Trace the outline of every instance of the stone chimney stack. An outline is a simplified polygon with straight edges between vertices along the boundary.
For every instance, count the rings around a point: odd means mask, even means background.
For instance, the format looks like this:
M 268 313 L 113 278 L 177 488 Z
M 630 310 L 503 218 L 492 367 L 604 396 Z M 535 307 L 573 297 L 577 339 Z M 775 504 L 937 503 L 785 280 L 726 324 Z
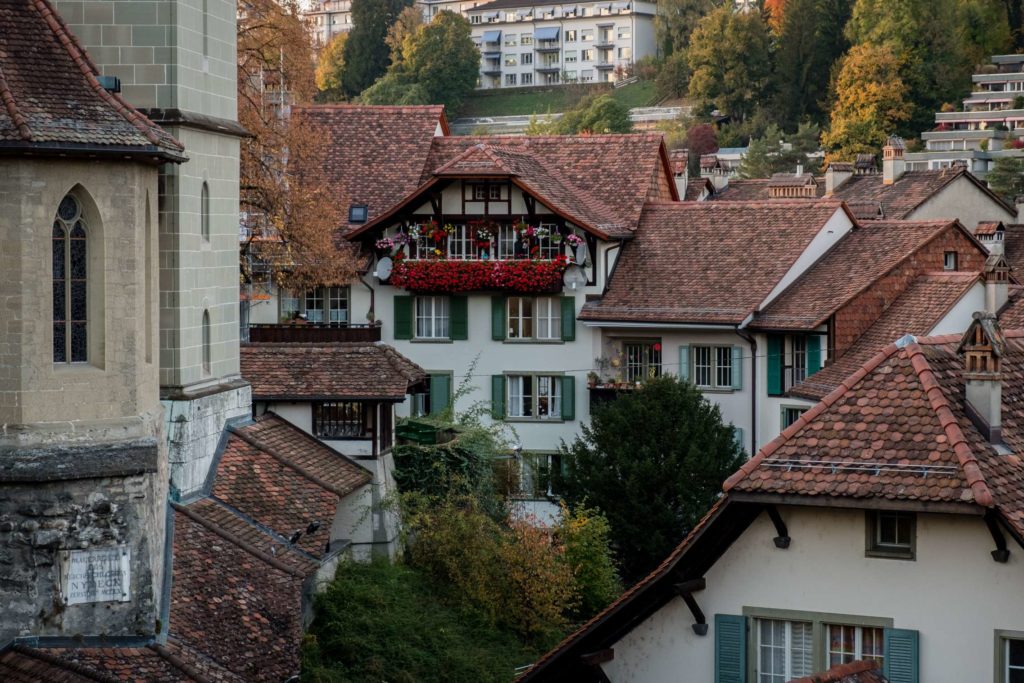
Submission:
M 1001 444 L 1001 420 L 1002 386 L 1001 359 L 1005 350 L 1005 340 L 994 314 L 987 312 L 975 312 L 971 324 L 960 343 L 958 351 L 964 356 L 965 412 L 991 444 Z
M 891 185 L 901 178 L 907 170 L 907 161 L 902 157 L 907 148 L 903 143 L 903 138 L 895 135 L 890 135 L 888 140 L 885 141 L 885 147 L 882 148 L 882 185 Z
M 825 174 L 825 196 L 829 197 L 833 196 L 834 192 L 855 174 L 855 169 L 853 163 L 837 162 L 833 162 L 828 165 Z
M 996 316 L 1008 300 L 1008 292 L 1010 267 L 1002 253 L 993 252 L 986 261 L 984 269 L 986 312 Z

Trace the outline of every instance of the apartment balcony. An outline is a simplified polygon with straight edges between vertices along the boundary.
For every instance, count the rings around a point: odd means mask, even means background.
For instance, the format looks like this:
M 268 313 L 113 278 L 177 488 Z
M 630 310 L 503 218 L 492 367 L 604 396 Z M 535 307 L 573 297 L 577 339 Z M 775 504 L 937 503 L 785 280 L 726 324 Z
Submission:
M 556 42 L 551 43 L 551 42 L 542 41 L 537 44 L 535 50 L 539 53 L 547 53 L 558 52 L 561 48 L 560 44 Z
M 608 39 L 599 39 L 595 46 L 598 50 L 610 50 L 615 48 L 615 42 L 610 38 Z
M 486 76 L 500 76 L 502 72 L 500 66 L 485 66 L 481 69 L 481 73 Z
M 365 324 L 296 322 L 283 324 L 251 324 L 248 328 L 248 341 L 254 343 L 321 343 L 354 342 L 369 343 L 381 341 L 381 328 L 380 323 Z
M 540 64 L 535 67 L 535 71 L 542 73 L 556 73 L 561 72 L 562 68 L 560 64 L 555 63 L 553 64 Z
M 601 70 L 611 70 L 615 68 L 615 64 L 612 62 L 598 62 L 595 66 L 596 69 Z

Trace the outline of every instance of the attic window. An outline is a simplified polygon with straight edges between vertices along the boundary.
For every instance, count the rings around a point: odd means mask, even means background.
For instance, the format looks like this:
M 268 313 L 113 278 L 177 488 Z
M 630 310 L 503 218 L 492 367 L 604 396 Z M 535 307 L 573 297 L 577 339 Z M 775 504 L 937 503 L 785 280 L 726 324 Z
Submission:
M 878 557 L 892 559 L 914 559 L 916 548 L 916 515 L 907 512 L 885 511 L 868 511 L 866 518 L 867 535 L 866 552 L 867 557 Z
M 349 223 L 357 224 L 358 223 L 365 223 L 368 218 L 368 206 L 365 204 L 352 204 L 349 209 Z
M 958 271 L 958 256 L 956 251 L 948 251 L 944 253 L 944 269 L 948 271 Z

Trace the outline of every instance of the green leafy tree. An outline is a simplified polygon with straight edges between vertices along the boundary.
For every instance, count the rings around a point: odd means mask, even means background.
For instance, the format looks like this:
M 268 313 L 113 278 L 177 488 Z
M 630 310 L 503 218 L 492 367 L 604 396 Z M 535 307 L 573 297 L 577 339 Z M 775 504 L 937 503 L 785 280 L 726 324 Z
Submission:
M 590 133 L 594 134 L 617 133 L 629 133 L 632 129 L 632 123 L 629 117 L 629 110 L 611 95 L 604 93 L 590 96 L 583 99 L 578 107 L 565 113 L 555 126 L 556 132 L 560 134 L 569 134 Z
M 479 72 L 480 54 L 471 37 L 471 27 L 467 18 L 446 10 L 437 14 L 431 22 L 403 41 L 402 53 L 404 58 L 401 68 L 428 93 L 432 103 L 443 104 L 452 111 L 458 109 L 465 97 L 475 86 Z
M 770 34 L 763 18 L 758 12 L 737 13 L 727 4 L 705 16 L 700 22 L 692 35 L 687 53 L 692 74 L 689 83 L 689 95 L 705 108 L 714 106 L 738 120 L 743 120 L 753 112 L 757 105 L 769 96 L 772 62 Z
M 580 505 L 571 510 L 563 504 L 560 521 L 555 531 L 556 536 L 565 548 L 565 558 L 572 570 L 576 584 L 579 600 L 577 620 L 588 619 L 612 602 L 621 592 L 622 588 L 613 559 L 611 547 L 611 529 L 607 519 L 598 509 Z
M 685 51 L 689 44 L 690 37 L 700 20 L 717 6 L 724 4 L 719 0 L 657 0 L 657 12 L 655 16 L 655 24 L 656 38 L 663 54 L 667 56 Z
M 1016 51 L 1024 50 L 1024 0 L 1001 0 L 1007 15 L 1008 24 L 1011 32 L 1011 37 L 1013 46 Z
M 389 29 L 396 20 L 403 9 L 412 5 L 412 0 L 352 0 L 351 11 L 353 25 L 343 51 L 344 62 L 347 66 L 343 86 L 345 94 L 351 97 L 357 95 L 369 87 L 384 74 L 390 64 L 390 55 L 388 46 L 385 41 Z
M 397 72 L 387 74 L 379 79 L 371 86 L 362 92 L 358 99 L 360 103 L 372 105 L 423 105 L 432 103 L 432 98 L 425 88 L 420 84 L 416 83 L 406 74 Z
M 986 179 L 991 190 L 1011 203 L 1024 194 L 1024 159 L 1017 157 L 1004 157 L 998 159 L 994 162 L 993 166 Z
M 784 137 L 779 127 L 773 124 L 768 126 L 763 137 L 751 139 L 747 152 L 739 167 L 739 175 L 744 178 L 769 178 L 772 174 L 782 172 L 793 173 L 799 165 L 804 167 L 805 171 L 812 171 L 809 155 L 818 150 L 818 140 L 821 132 L 816 124 L 805 122 L 800 125 L 796 133 Z
M 345 64 L 344 55 L 344 50 L 348 37 L 348 33 L 340 33 L 327 44 L 320 53 L 315 74 L 317 88 L 319 92 L 318 99 L 329 102 L 341 101 L 344 97 Z
M 688 60 L 685 52 L 679 51 L 672 54 L 666 59 L 659 70 L 655 79 L 655 85 L 657 93 L 660 98 L 676 98 L 684 96 L 687 92 L 690 78 L 690 70 Z
M 822 136 L 822 143 L 827 151 L 827 161 L 852 161 L 858 153 L 877 153 L 887 137 L 910 119 L 911 111 L 908 89 L 900 75 L 901 61 L 889 46 L 864 44 L 854 46 L 838 64 L 838 70 L 833 86 L 833 107 L 828 131 Z
M 956 21 L 959 32 L 958 41 L 962 47 L 968 65 L 979 65 L 987 62 L 989 57 L 994 54 L 1003 54 L 1013 49 L 1013 39 L 1011 25 L 1008 20 L 1006 5 L 999 0 L 958 0 Z
M 582 435 L 561 449 L 568 468 L 562 486 L 570 507 L 585 502 L 600 509 L 607 516 L 623 577 L 634 582 L 664 559 L 710 507 L 721 491 L 722 481 L 740 466 L 744 457 L 730 427 L 722 422 L 719 407 L 706 399 L 691 383 L 668 376 L 649 381 L 638 391 L 623 393 L 614 401 L 595 411 L 590 424 L 582 426 Z

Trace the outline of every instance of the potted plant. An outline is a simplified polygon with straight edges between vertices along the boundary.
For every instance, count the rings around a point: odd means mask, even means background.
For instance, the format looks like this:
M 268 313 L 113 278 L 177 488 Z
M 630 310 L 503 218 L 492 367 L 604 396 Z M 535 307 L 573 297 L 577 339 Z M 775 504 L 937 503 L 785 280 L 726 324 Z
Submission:
M 587 374 L 588 386 L 590 388 L 595 388 L 597 385 L 600 379 L 596 372 L 591 371 Z

